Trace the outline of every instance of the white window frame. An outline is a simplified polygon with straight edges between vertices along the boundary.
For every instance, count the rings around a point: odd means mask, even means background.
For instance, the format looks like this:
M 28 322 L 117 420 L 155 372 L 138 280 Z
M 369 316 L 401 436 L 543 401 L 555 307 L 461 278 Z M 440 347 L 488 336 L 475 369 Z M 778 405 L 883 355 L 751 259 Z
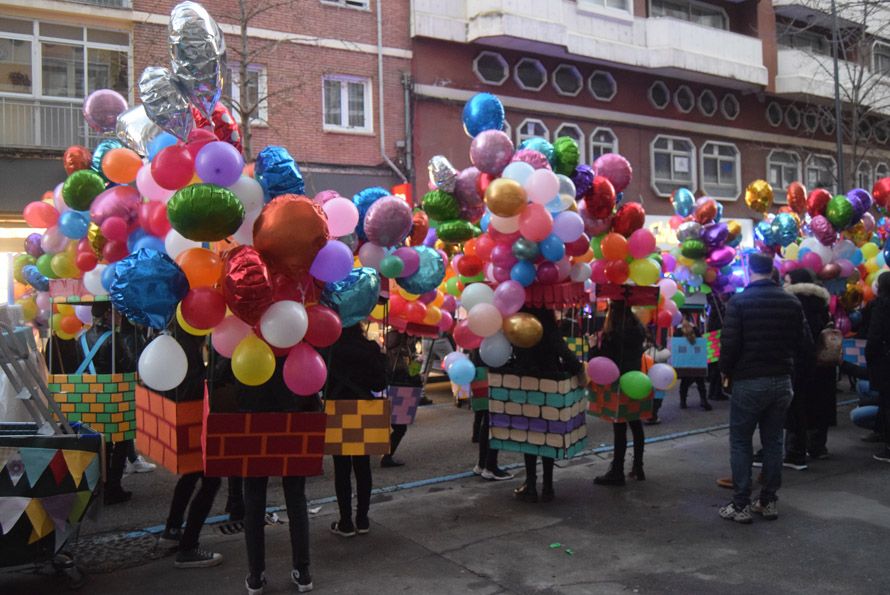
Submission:
M 875 181 L 882 179 L 886 177 L 890 177 L 890 165 L 885 162 L 880 162 L 875 165 L 874 172 Z M 870 191 L 872 189 L 867 189 Z
M 888 141 L 890 141 L 890 125 L 887 121 L 883 121 L 876 124 L 874 128 L 874 134 L 873 134 L 875 141 L 881 144 L 887 144 Z
M 887 77 L 890 77 L 890 44 L 877 40 L 872 44 L 871 58 L 871 62 L 870 66 L 872 71 Z M 886 68 L 882 69 L 878 69 L 876 62 L 876 51 L 879 47 L 882 48 L 882 54 L 884 54 L 884 58 L 888 63 Z
M 720 105 L 720 109 L 722 116 L 728 120 L 733 121 L 737 119 L 741 112 L 741 106 L 739 101 L 735 95 L 731 93 L 727 93 L 721 100 Z M 727 102 L 735 103 L 736 107 L 736 113 L 734 116 L 730 116 L 727 112 L 726 107 Z
M 512 127 L 509 122 L 505 119 L 504 120 L 502 130 L 508 137 L 512 138 Z
M 875 128 L 874 124 L 865 118 L 860 118 L 859 123 L 859 129 L 857 132 L 858 142 L 871 142 L 874 138 Z M 862 127 L 866 127 L 864 132 Z
M 608 132 L 612 137 L 612 142 L 608 145 L 610 149 L 610 153 L 619 153 L 619 140 L 613 129 L 606 127 L 598 127 L 590 134 L 590 152 L 591 162 L 596 161 L 594 156 L 596 152 L 595 148 L 603 148 L 607 146 L 605 143 L 595 140 L 599 132 Z
M 495 86 L 501 86 L 509 79 L 511 70 L 509 63 L 506 60 L 500 53 L 486 50 L 487 51 L 482 51 L 474 58 L 472 68 L 477 78 L 484 84 Z M 485 79 L 478 68 L 478 61 L 483 57 L 487 57 L 488 56 L 494 57 L 504 66 L 504 71 L 503 78 L 497 82 Z
M 673 98 L 673 103 L 676 109 L 682 113 L 690 113 L 696 106 L 696 97 L 688 85 L 681 85 L 674 91 Z M 691 105 L 687 110 L 681 107 L 679 99 L 680 93 L 685 93 L 687 93 L 689 98 L 691 98 Z
M 561 96 L 575 97 L 580 94 L 584 87 L 584 78 L 578 68 L 573 65 L 567 64 L 559 64 L 553 71 L 551 75 L 553 89 Z M 578 82 L 580 83 L 578 89 L 574 93 L 568 92 L 560 88 L 557 82 L 557 73 L 561 70 L 571 70 L 577 77 Z
M 792 156 L 796 163 L 794 177 L 795 181 L 802 181 L 802 161 L 799 154 L 795 151 L 780 149 L 773 149 L 768 154 L 766 160 L 766 178 L 774 189 L 779 189 L 781 184 L 774 184 L 771 178 L 771 172 L 773 165 L 774 156 L 780 154 Z M 781 187 L 782 192 L 776 192 L 774 196 L 774 202 L 781 204 L 787 203 L 786 192 L 787 188 Z M 791 166 L 783 162 L 774 164 L 784 169 Z M 782 176 L 784 179 L 784 171 Z
M 657 80 L 650 85 L 647 91 L 647 97 L 651 106 L 658 110 L 663 111 L 671 104 L 672 96 L 670 89 L 666 83 L 660 80 Z M 657 87 L 661 87 L 666 91 L 667 100 L 663 106 L 660 106 L 655 103 L 653 96 L 653 90 Z
M 364 135 L 374 135 L 374 113 L 373 96 L 370 78 L 350 75 L 331 74 L 322 76 L 322 100 L 321 107 L 323 130 L 327 132 L 331 132 Z M 348 85 L 343 83 L 362 83 L 364 87 L 365 117 L 365 127 L 360 127 L 343 126 L 344 119 L 348 124 Z M 324 110 L 325 84 L 328 80 L 340 82 L 341 110 L 341 125 L 332 125 L 326 122 Z
M 608 6 L 608 0 L 577 0 L 578 10 L 584 12 L 597 13 L 620 18 L 625 18 L 632 17 L 633 11 L 633 0 L 623 0 L 624 8 L 617 8 L 612 6 Z
M 247 67 L 248 72 L 257 72 L 259 76 L 257 90 L 258 97 L 262 98 L 254 115 L 251 119 L 251 126 L 268 127 L 268 76 L 266 67 L 258 64 L 249 64 Z M 229 62 L 227 66 L 231 82 L 231 93 L 230 97 L 232 100 L 240 103 L 240 64 L 237 62 Z M 232 116 L 238 120 L 240 126 L 240 111 L 232 104 Z
M 834 118 L 834 115 L 829 112 L 828 110 L 824 110 L 820 117 L 820 129 L 824 135 L 830 135 L 835 133 L 837 123 Z
M 579 138 L 572 136 L 578 145 L 579 153 L 579 163 L 583 164 L 587 162 L 586 158 L 587 150 L 586 152 L 587 140 L 584 131 L 579 125 L 572 123 L 562 123 L 556 130 L 554 134 L 554 140 L 562 136 L 570 136 L 563 133 L 564 129 L 571 129 L 577 132 Z
M 701 176 L 700 187 L 707 196 L 726 202 L 733 202 L 739 199 L 742 190 L 741 173 L 741 153 L 737 145 L 732 143 L 717 141 L 706 141 L 699 151 L 699 171 Z M 708 188 L 708 184 L 704 179 L 704 164 L 706 159 L 716 159 L 718 162 L 718 182 L 720 178 L 720 161 L 730 161 L 729 157 L 719 155 L 719 147 L 727 147 L 732 148 L 735 152 L 735 156 L 732 160 L 734 165 L 734 192 L 728 194 L 721 190 L 713 191 Z M 718 149 L 718 154 L 712 154 L 706 155 L 706 148 L 715 147 Z
M 594 70 L 591 74 L 587 81 L 588 90 L 594 98 L 594 99 L 605 102 L 611 102 L 617 94 L 618 90 L 618 85 L 616 80 L 610 72 L 603 70 Z M 612 93 L 608 96 L 603 96 L 597 95 L 593 88 L 592 80 L 597 76 L 605 76 L 612 82 Z
M 820 124 L 820 115 L 813 109 L 807 109 L 802 115 L 802 123 L 805 131 L 809 133 L 814 133 L 819 130 Z M 815 126 L 810 126 L 807 121 L 808 116 L 811 116 L 815 118 Z
M 362 11 L 370 12 L 370 0 L 320 0 L 321 4 L 334 7 L 345 8 Z
M 687 4 L 690 9 L 694 6 L 721 14 L 723 18 L 723 27 L 717 29 L 721 30 L 729 31 L 730 20 L 727 11 L 721 7 L 715 6 L 711 4 L 694 0 L 675 0 L 679 3 Z M 690 18 L 686 19 L 680 19 L 670 16 L 657 16 L 653 15 L 652 4 L 652 0 L 649 0 L 647 8 L 650 18 L 670 18 L 676 20 L 680 20 L 698 26 L 713 28 L 706 25 L 702 25 L 694 21 Z
M 540 60 L 534 58 L 524 57 L 514 65 L 513 72 L 514 81 L 520 89 L 527 91 L 532 91 L 537 92 L 544 88 L 549 78 L 549 73 Z M 526 85 L 521 79 L 519 73 L 520 66 L 525 63 L 533 63 L 539 71 L 543 74 L 541 84 L 537 87 Z
M 809 174 L 811 167 L 811 163 L 816 159 L 826 159 L 832 164 L 831 168 L 832 186 L 827 188 L 831 194 L 835 194 L 837 185 L 837 164 L 835 159 L 832 155 L 811 153 L 807 157 L 804 164 L 804 182 L 806 187 L 811 190 L 818 187 L 821 187 L 811 181 Z
M 772 101 L 767 104 L 765 111 L 765 116 L 767 123 L 771 126 L 775 128 L 781 126 L 784 120 L 784 112 L 781 107 L 779 103 L 775 101 Z M 772 121 L 770 114 L 773 109 L 778 109 L 778 121 Z
M 696 156 L 697 150 L 695 145 L 690 138 L 668 135 L 656 135 L 649 144 L 650 162 L 650 184 L 657 196 L 668 197 L 677 187 L 686 187 L 694 193 L 698 188 L 698 166 Z M 689 152 L 674 150 L 672 147 L 666 150 L 660 148 L 658 152 L 667 152 L 670 156 L 672 175 L 677 157 L 688 157 L 688 163 L 690 180 L 664 179 L 655 179 L 655 165 L 656 143 L 662 139 L 685 142 L 689 144 L 691 148 Z M 666 191 L 659 190 L 657 183 L 672 185 L 671 189 Z
M 785 124 L 789 129 L 794 130 L 798 130 L 801 126 L 803 117 L 800 111 L 797 107 L 793 105 L 789 105 L 786 109 L 784 115 L 784 120 Z M 793 113 L 797 113 L 797 124 L 795 125 L 791 122 L 792 118 L 788 117 Z
M 525 139 L 540 137 L 550 141 L 550 130 L 542 120 L 533 118 L 525 118 L 516 129 L 516 146 L 518 147 Z M 523 133 L 523 129 L 529 124 L 539 124 L 544 130 L 544 134 L 530 134 L 530 135 Z
M 875 171 L 870 162 L 862 159 L 856 169 L 856 179 L 857 187 L 865 189 L 870 192 L 873 187 L 875 180 Z M 866 169 L 867 179 L 867 184 L 862 184 L 863 165 Z
M 719 102 L 717 99 L 715 94 L 709 89 L 704 89 L 699 95 L 697 99 L 697 107 L 699 112 L 703 115 L 707 117 L 712 117 L 716 114 L 719 109 Z M 714 109 L 709 113 L 704 109 L 702 99 L 706 95 L 711 97 L 713 99 Z

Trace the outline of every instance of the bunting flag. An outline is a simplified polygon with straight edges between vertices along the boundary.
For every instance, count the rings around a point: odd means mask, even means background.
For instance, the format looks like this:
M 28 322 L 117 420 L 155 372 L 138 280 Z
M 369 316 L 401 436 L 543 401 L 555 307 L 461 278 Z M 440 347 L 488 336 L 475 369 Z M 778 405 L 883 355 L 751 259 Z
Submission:
M 55 550 L 58 551 L 64 544 L 68 537 L 69 529 L 67 519 L 70 513 L 75 497 L 75 493 L 71 492 L 65 493 L 47 497 L 41 499 L 42 505 L 52 521 L 55 531 Z
M 0 446 L 0 472 L 4 468 L 8 460 L 18 453 L 18 448 L 5 446 Z
M 92 495 L 91 491 L 79 491 L 74 493 L 70 510 L 67 519 L 68 523 L 73 524 L 77 524 L 81 520 Z
M 32 498 L 22 497 L 0 497 L 0 529 L 3 535 L 7 534 L 16 524 L 27 506 L 30 502 Z
M 6 464 L 6 469 L 14 486 L 16 486 L 25 472 L 25 468 L 20 454 L 17 452 L 9 458 Z
M 56 453 L 49 463 L 49 467 L 55 480 L 57 486 L 68 476 L 68 467 L 62 451 L 57 449 Z
M 28 543 L 31 544 L 41 539 L 53 531 L 54 525 L 52 520 L 47 513 L 39 499 L 33 497 L 26 507 L 25 511 L 32 526 L 32 531 Z M 48 449 L 39 449 L 42 450 L 50 450 Z
M 34 487 L 54 456 L 56 455 L 58 449 L 39 448 L 20 448 L 19 453 L 23 462 L 30 486 Z
M 100 477 L 100 464 L 99 466 L 100 457 L 94 455 L 92 461 L 87 466 L 82 476 L 86 479 L 87 487 L 92 491 L 96 486 Z M 80 487 L 81 483 L 77 485 Z
M 87 468 L 97 456 L 97 453 L 88 451 L 64 449 L 62 453 L 69 472 L 72 476 L 76 486 L 80 485 L 84 472 Z

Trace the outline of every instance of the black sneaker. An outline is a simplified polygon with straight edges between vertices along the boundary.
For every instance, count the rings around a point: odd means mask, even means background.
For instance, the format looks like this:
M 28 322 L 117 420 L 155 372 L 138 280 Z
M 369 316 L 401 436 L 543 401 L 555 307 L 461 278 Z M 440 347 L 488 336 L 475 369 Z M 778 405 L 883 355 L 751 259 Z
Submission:
M 311 577 L 307 569 L 302 572 L 295 569 L 291 573 L 291 580 L 297 587 L 298 592 L 302 593 L 312 591 L 314 587 Z
M 392 468 L 404 466 L 405 463 L 393 459 L 391 455 L 384 455 L 381 460 L 381 468 Z
M 132 492 L 119 488 L 114 489 L 106 489 L 103 499 L 105 505 L 113 505 L 129 501 L 132 497 Z
M 753 455 L 752 464 L 753 467 L 763 467 L 763 451 L 758 451 Z
M 362 535 L 368 534 L 370 530 L 370 522 L 367 517 L 363 518 L 358 518 L 357 516 L 355 524 L 357 534 Z
M 333 534 L 338 535 L 342 537 L 352 537 L 356 535 L 356 531 L 354 526 L 350 523 L 349 525 L 342 524 L 341 522 L 335 522 L 331 524 L 330 530 Z
M 786 456 L 783 462 L 783 467 L 800 471 L 807 469 L 806 458 L 802 456 Z
M 647 425 L 658 425 L 662 422 L 661 421 L 657 415 L 653 415 L 652 417 L 644 422 Z
M 220 553 L 213 552 L 196 547 L 192 549 L 178 552 L 174 564 L 176 568 L 184 569 L 193 568 L 205 568 L 219 565 L 223 561 L 223 557 Z
M 514 490 L 514 495 L 517 499 L 525 502 L 534 503 L 538 503 L 538 494 L 535 486 L 531 486 L 528 484 L 524 484 Z
M 626 482 L 624 473 L 622 468 L 620 468 L 613 462 L 610 466 L 609 470 L 604 475 L 595 477 L 593 481 L 595 485 L 612 486 L 624 486 Z
M 490 470 L 486 469 L 481 472 L 481 477 L 487 480 L 494 481 L 500 481 L 509 480 L 513 478 L 514 476 L 508 472 L 500 468 L 496 468 L 495 470 Z
M 874 459 L 881 462 L 890 463 L 890 446 L 886 446 L 883 450 L 873 455 Z
M 162 534 L 158 537 L 158 546 L 167 549 L 174 549 L 178 548 L 182 534 L 181 528 L 166 528 Z

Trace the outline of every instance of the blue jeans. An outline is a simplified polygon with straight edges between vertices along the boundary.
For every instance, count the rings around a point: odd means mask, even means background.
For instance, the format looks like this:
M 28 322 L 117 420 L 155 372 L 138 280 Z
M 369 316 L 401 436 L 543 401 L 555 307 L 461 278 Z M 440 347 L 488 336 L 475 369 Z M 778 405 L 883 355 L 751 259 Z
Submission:
M 750 504 L 752 477 L 751 470 L 753 455 L 752 440 L 755 429 L 759 424 L 763 458 L 763 485 L 760 495 L 760 501 L 765 503 L 777 499 L 776 493 L 781 485 L 781 476 L 783 460 L 783 428 L 787 410 L 792 400 L 792 384 L 790 376 L 739 379 L 733 382 L 730 415 L 730 432 L 731 464 L 734 492 L 733 501 L 737 507 L 741 508 Z
M 875 405 L 867 405 L 857 407 L 850 412 L 851 421 L 857 426 L 866 429 L 875 431 L 878 418 L 879 407 Z

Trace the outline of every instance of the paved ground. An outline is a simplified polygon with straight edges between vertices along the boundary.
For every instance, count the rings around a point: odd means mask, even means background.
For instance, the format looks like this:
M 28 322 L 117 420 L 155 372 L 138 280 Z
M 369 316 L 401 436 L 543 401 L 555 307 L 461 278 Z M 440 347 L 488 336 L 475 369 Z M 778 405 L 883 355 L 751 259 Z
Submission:
M 608 454 L 580 457 L 556 472 L 557 500 L 549 504 L 523 504 L 512 499 L 511 491 L 519 482 L 490 483 L 470 477 L 374 496 L 371 535 L 345 540 L 331 535 L 326 528 L 334 518 L 334 507 L 327 503 L 312 518 L 313 575 L 318 593 L 629 593 L 890 593 L 890 569 L 885 562 L 890 513 L 890 466 L 871 460 L 872 447 L 858 440 L 862 432 L 850 426 L 843 408 L 830 438 L 831 460 L 812 463 L 806 472 L 786 472 L 778 522 L 757 521 L 753 526 L 739 526 L 718 519 L 716 510 L 730 495 L 713 483 L 717 476 L 726 474 L 728 459 L 726 429 L 693 434 L 648 445 L 646 457 L 648 480 L 621 489 L 594 487 L 590 478 L 606 469 Z M 241 536 L 224 536 L 210 527 L 201 541 L 226 555 L 225 564 L 212 570 L 174 571 L 171 558 L 151 560 L 161 554 L 150 549 L 150 538 L 138 533 L 124 540 L 119 532 L 83 538 L 93 551 L 103 539 L 117 547 L 141 547 L 141 565 L 89 577 L 84 594 L 242 593 L 246 566 Z M 403 457 L 412 463 L 414 448 L 421 448 L 425 457 L 441 457 L 436 470 L 464 471 L 472 449 L 465 446 L 470 414 L 451 408 L 428 409 L 426 416 L 458 417 L 453 435 L 426 432 L 420 424 L 409 432 Z M 267 527 L 268 593 L 295 592 L 287 581 L 290 556 L 286 525 Z M 22 574 L 0 574 L 0 594 L 9 595 L 63 592 L 65 584 L 54 579 Z M 726 419 L 725 403 L 712 413 L 668 409 L 661 432 L 681 429 L 681 420 L 696 419 L 699 427 L 714 426 Z M 377 486 L 391 485 L 411 476 L 408 468 L 374 473 Z M 130 529 L 161 521 L 164 514 L 146 519 L 137 500 Z M 331 494 L 330 479 L 312 483 L 313 496 Z M 608 427 L 601 423 L 593 444 L 606 439 Z M 460 462 L 451 458 L 455 450 L 463 454 Z M 165 477 L 158 473 L 148 483 Z

